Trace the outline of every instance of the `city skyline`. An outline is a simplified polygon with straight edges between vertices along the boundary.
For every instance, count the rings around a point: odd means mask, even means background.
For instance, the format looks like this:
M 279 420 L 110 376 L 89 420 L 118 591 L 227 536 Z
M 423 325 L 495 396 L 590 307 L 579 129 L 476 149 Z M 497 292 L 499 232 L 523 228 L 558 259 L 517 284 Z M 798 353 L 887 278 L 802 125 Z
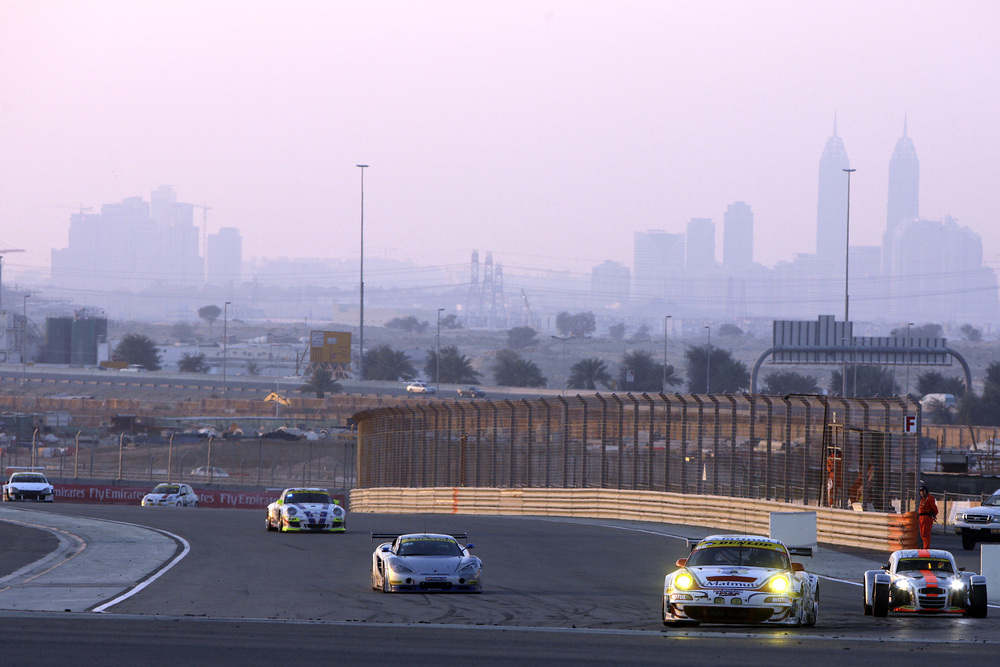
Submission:
M 303 257 L 358 258 L 359 162 L 370 164 L 365 183 L 366 255 L 446 267 L 466 264 L 472 249 L 491 250 L 508 268 L 571 270 L 582 275 L 606 260 L 631 265 L 633 233 L 654 228 L 682 234 L 691 219 L 711 219 L 719 236 L 728 205 L 742 200 L 754 211 L 754 259 L 769 267 L 816 249 L 816 159 L 835 120 L 852 165 L 851 245 L 880 245 L 885 228 L 888 166 L 904 121 L 918 146 L 921 164 L 921 216 L 935 221 L 951 216 L 983 238 L 985 264 L 996 268 L 999 255 L 1000 139 L 995 131 L 1000 48 L 991 37 L 1000 20 L 996 4 L 976 1 L 944 9 L 932 2 L 842 3 L 829 7 L 780 3 L 557 3 L 433 3 L 410 7 L 377 2 L 354 7 L 308 1 L 289 8 L 260 3 L 173 3 L 167 7 L 105 1 L 84 6 L 5 3 L 0 9 L 0 62 L 16 65 L 0 68 L 0 193 L 1 247 L 28 250 L 5 258 L 4 276 L 33 275 L 47 268 L 49 249 L 66 246 L 69 213 L 145 193 L 162 184 L 173 184 L 181 200 L 208 207 L 209 234 L 225 227 L 241 230 L 244 258 Z

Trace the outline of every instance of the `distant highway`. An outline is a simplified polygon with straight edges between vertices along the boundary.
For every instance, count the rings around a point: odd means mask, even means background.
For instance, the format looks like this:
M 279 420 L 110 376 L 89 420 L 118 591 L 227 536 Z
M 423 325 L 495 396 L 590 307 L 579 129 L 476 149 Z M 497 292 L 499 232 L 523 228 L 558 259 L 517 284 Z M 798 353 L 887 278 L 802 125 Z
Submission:
M 287 395 L 295 394 L 305 380 L 300 377 L 251 376 L 230 374 L 225 378 L 216 374 L 184 373 L 162 371 L 148 372 L 127 372 L 79 367 L 5 364 L 0 366 L 0 386 L 13 393 L 12 387 L 19 384 L 30 386 L 45 385 L 45 395 L 89 396 L 101 387 L 124 391 L 131 389 L 159 389 L 173 391 L 183 390 L 224 394 L 232 398 L 262 398 L 274 391 Z M 340 382 L 342 393 L 357 395 L 407 396 L 405 383 L 397 382 L 344 380 Z M 486 398 L 494 400 L 532 398 L 563 394 L 562 390 L 507 387 L 484 387 L 487 393 Z M 458 385 L 442 384 L 440 395 L 426 397 L 446 400 L 465 400 L 457 396 Z M 570 390 L 566 395 L 577 395 L 578 390 Z M 414 395 L 416 401 L 424 397 Z

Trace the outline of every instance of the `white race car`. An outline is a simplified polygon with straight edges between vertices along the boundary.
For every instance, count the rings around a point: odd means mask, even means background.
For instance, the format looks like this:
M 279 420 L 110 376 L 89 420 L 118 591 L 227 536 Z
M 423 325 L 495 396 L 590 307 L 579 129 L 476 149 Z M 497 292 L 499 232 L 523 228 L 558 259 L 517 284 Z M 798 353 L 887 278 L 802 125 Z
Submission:
M 945 550 L 906 549 L 893 552 L 883 569 L 866 571 L 864 575 L 864 614 L 879 617 L 888 616 L 889 612 L 944 613 L 962 614 L 976 618 L 987 617 L 987 584 L 985 576 L 967 572 L 957 567 L 953 555 Z
M 315 532 L 344 532 L 346 528 L 346 512 L 336 499 L 333 499 L 327 490 L 318 488 L 290 488 L 284 490 L 277 500 L 267 506 L 266 526 L 267 530 Z
M 388 534 L 372 533 L 372 540 L 389 539 L 393 541 L 380 543 L 372 555 L 371 586 L 384 592 L 462 592 L 481 593 L 483 584 L 481 559 L 470 554 L 473 544 L 462 545 L 457 539 L 467 539 L 466 534 Z
M 54 501 L 54 488 L 48 481 L 43 473 L 35 471 L 27 471 L 23 472 L 13 472 L 9 480 L 3 487 L 3 501 L 20 501 L 27 500 L 42 501 L 50 503 Z
M 155 506 L 198 507 L 198 497 L 190 486 L 186 484 L 160 483 L 153 490 L 142 498 L 141 503 L 142 507 Z
M 689 556 L 676 561 L 678 569 L 665 577 L 662 602 L 662 618 L 664 625 L 695 624 L 702 622 L 729 623 L 760 623 L 811 626 L 816 623 L 819 606 L 818 576 L 804 572 L 802 564 L 790 562 L 790 554 L 812 556 L 812 549 L 789 549 L 780 541 L 766 537 L 749 535 L 713 535 L 696 542 Z

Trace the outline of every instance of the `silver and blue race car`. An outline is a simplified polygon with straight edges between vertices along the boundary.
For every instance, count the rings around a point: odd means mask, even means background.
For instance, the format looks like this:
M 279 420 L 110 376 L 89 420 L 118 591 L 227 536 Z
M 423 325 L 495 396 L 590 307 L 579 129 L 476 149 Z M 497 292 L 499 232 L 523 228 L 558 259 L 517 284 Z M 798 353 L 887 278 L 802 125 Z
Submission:
M 483 585 L 482 561 L 468 551 L 475 545 L 469 543 L 464 545 L 457 541 L 468 539 L 465 533 L 452 535 L 425 533 L 403 534 L 372 533 L 372 540 L 385 539 L 392 540 L 379 544 L 372 555 L 371 588 L 385 592 L 462 592 L 481 593 Z
M 713 535 L 697 541 L 689 541 L 693 546 L 690 555 L 675 562 L 679 569 L 665 576 L 661 615 L 664 625 L 696 624 L 703 622 L 744 624 L 753 623 L 811 626 L 816 623 L 819 607 L 818 575 L 805 572 L 802 564 L 790 561 L 790 555 L 813 555 L 810 548 L 788 549 L 782 542 L 768 537 L 749 535 Z
M 155 506 L 198 507 L 198 496 L 188 484 L 160 483 L 152 491 L 144 496 L 141 501 L 141 506 L 146 507 Z
M 266 527 L 268 531 L 337 532 L 344 532 L 346 528 L 346 512 L 336 499 L 332 498 L 327 490 L 318 488 L 290 488 L 284 490 L 278 499 L 267 506 Z
M 879 617 L 888 616 L 890 611 L 897 612 L 960 614 L 975 618 L 987 617 L 987 584 L 985 576 L 965 571 L 957 566 L 951 553 L 944 550 L 905 549 L 893 552 L 881 570 L 866 571 L 864 575 L 864 614 Z

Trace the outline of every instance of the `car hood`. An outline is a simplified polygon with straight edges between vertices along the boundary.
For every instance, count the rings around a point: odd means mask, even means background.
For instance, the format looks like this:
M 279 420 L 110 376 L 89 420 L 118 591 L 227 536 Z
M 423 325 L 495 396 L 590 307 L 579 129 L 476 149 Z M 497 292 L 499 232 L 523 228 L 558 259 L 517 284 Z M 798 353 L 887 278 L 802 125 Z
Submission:
M 699 583 L 705 587 L 746 588 L 755 588 L 764 584 L 769 578 L 782 571 L 778 569 L 735 566 L 696 566 L 685 568 L 695 576 Z
M 163 500 L 174 499 L 179 497 L 175 494 L 149 493 L 144 496 L 144 499 L 149 500 Z
M 20 482 L 16 481 L 14 482 L 10 482 L 8 485 L 21 490 L 41 490 L 52 487 L 50 483 L 32 482 Z
M 912 583 L 915 587 L 919 588 L 935 584 L 942 588 L 948 587 L 952 580 L 962 578 L 954 573 L 936 572 L 929 572 L 925 574 L 922 572 L 913 571 L 902 574 L 897 574 L 898 578 L 904 579 Z
M 340 505 L 333 503 L 291 503 L 283 505 L 284 508 L 294 507 L 298 511 L 308 512 L 334 511 L 335 508 L 340 507 Z
M 475 561 L 473 558 L 449 556 L 445 557 L 437 556 L 396 556 L 395 558 L 416 572 L 424 574 L 435 573 L 447 574 L 456 572 L 463 567 Z

